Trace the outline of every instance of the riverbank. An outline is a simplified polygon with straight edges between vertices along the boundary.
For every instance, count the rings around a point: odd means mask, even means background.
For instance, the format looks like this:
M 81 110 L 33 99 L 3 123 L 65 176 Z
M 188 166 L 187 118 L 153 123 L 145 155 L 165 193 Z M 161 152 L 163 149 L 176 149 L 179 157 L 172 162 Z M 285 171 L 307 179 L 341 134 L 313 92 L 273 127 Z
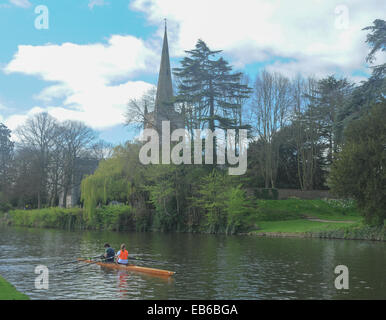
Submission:
M 380 227 L 369 226 L 365 224 L 354 203 L 348 201 L 332 200 L 309 200 L 289 199 L 276 202 L 266 200 L 262 211 L 266 213 L 269 209 L 272 211 L 270 215 L 264 214 L 260 220 L 256 222 L 256 229 L 247 233 L 250 235 L 264 237 L 287 237 L 310 238 L 342 239 L 353 240 L 363 240 L 386 241 L 386 226 Z
M 29 300 L 28 296 L 16 290 L 16 288 L 9 283 L 3 278 L 0 275 L 0 300 Z
M 386 241 L 386 227 L 373 227 L 365 225 L 361 223 L 353 223 L 343 226 L 338 226 L 336 222 L 326 223 L 316 223 L 312 221 L 302 220 L 295 220 L 283 225 L 282 222 L 264 224 L 264 229 L 255 230 L 248 233 L 248 235 L 262 237 L 274 237 L 311 238 L 339 239 L 354 240 Z
M 246 224 L 239 233 L 267 237 L 309 237 L 343 239 L 356 239 L 386 241 L 386 229 L 382 227 L 370 227 L 364 224 L 360 215 L 354 203 L 349 201 L 331 200 L 305 200 L 293 198 L 285 200 L 257 200 L 255 206 L 251 208 L 246 219 Z M 12 210 L 0 217 L 0 223 L 8 225 L 28 227 L 68 229 L 79 229 L 121 231 L 143 231 L 138 229 L 138 221 L 136 221 L 135 214 L 130 206 L 118 205 L 114 206 L 105 206 L 98 208 L 94 217 L 91 221 L 81 208 L 66 209 L 62 208 L 49 208 L 37 210 Z M 204 220 L 194 232 L 207 233 Z M 146 231 L 159 231 L 151 226 L 147 226 Z M 177 230 L 183 232 L 191 232 L 187 227 L 186 230 Z
M 386 226 L 380 227 L 369 226 L 365 224 L 354 203 L 349 201 L 331 200 L 311 200 L 290 199 L 286 200 L 270 200 L 260 201 L 259 211 L 254 222 L 255 224 L 255 229 L 245 233 L 252 236 L 267 237 L 286 237 L 309 238 L 344 239 L 349 240 L 363 240 L 386 241 Z

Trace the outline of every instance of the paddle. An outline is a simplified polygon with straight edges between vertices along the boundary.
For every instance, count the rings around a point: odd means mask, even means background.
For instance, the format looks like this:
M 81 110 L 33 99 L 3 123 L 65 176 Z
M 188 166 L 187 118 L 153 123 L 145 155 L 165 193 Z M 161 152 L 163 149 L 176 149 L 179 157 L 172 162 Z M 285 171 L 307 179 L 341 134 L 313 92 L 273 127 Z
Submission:
M 53 267 L 65 265 L 79 262 L 78 258 L 77 260 L 75 260 L 63 263 L 53 265 Z M 85 260 L 89 259 L 88 260 L 99 258 L 102 256 L 100 255 L 97 256 L 85 259 Z
M 87 266 L 90 265 L 100 262 L 101 261 L 87 261 L 89 262 L 81 266 L 74 268 L 70 270 L 66 270 L 63 272 L 72 272 Z M 97 257 L 93 257 L 95 258 L 103 260 L 106 260 L 107 258 L 99 256 Z M 82 260 L 77 260 L 80 262 L 82 262 Z M 85 259 L 83 260 L 87 260 L 89 259 Z
M 164 264 L 167 262 L 158 261 L 149 259 L 145 259 L 133 257 L 128 257 L 128 259 L 133 260 L 144 261 L 158 263 Z

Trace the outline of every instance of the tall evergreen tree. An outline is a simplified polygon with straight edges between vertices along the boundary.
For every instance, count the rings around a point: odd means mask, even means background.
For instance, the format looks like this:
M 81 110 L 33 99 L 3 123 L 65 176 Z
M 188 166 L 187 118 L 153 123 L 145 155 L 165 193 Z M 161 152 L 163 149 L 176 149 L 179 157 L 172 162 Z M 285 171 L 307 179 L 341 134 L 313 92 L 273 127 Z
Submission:
M 327 151 L 327 165 L 331 164 L 335 155 L 340 149 L 343 136 L 343 131 L 344 113 L 342 113 L 345 105 L 353 90 L 353 84 L 346 79 L 338 79 L 333 76 L 329 76 L 318 81 L 316 90 L 310 98 L 311 102 L 317 107 L 319 121 L 322 128 L 322 136 L 325 140 Z
M 376 60 L 375 55 L 378 51 L 386 52 L 386 21 L 381 19 L 377 19 L 373 21 L 373 25 L 365 28 L 362 30 L 371 30 L 367 35 L 366 41 L 369 45 L 371 49 L 369 53 L 366 58 L 366 62 L 372 63 Z M 373 70 L 373 77 L 378 78 L 384 78 L 386 71 L 386 63 L 375 66 Z
M 222 51 L 211 51 L 203 40 L 198 40 L 194 50 L 186 51 L 187 55 L 181 62 L 181 68 L 174 68 L 174 75 L 179 78 L 179 81 L 177 101 L 187 103 L 193 107 L 192 116 L 195 118 L 196 128 L 210 128 L 213 132 L 216 128 L 225 129 L 234 128 L 232 129 L 247 128 L 248 126 L 242 124 L 239 117 L 235 117 L 234 114 L 239 114 L 241 109 L 241 102 L 245 99 L 249 97 L 251 90 L 247 85 L 242 83 L 242 73 L 232 73 L 232 68 L 227 61 L 220 57 L 216 59 L 217 55 Z
M 362 118 L 351 122 L 345 131 L 345 141 L 342 152 L 339 153 L 335 162 L 333 163 L 329 177 L 329 184 L 333 192 L 340 197 L 351 197 L 356 200 L 360 209 L 368 222 L 376 224 L 383 225 L 386 220 L 386 152 L 385 144 L 386 140 L 386 126 L 385 122 L 386 114 L 386 100 L 384 99 L 379 103 L 375 104 Z
M 370 30 L 366 38 L 366 42 L 370 46 L 370 51 L 366 58 L 366 62 L 373 64 L 371 77 L 355 88 L 348 102 L 341 111 L 344 117 L 343 126 L 345 128 L 349 125 L 351 121 L 356 120 L 368 112 L 371 107 L 376 103 L 378 103 L 385 97 L 386 87 L 386 63 L 378 65 L 374 65 L 376 60 L 375 54 L 378 52 L 386 52 L 386 21 L 377 18 L 373 23 L 374 24 L 361 30 Z

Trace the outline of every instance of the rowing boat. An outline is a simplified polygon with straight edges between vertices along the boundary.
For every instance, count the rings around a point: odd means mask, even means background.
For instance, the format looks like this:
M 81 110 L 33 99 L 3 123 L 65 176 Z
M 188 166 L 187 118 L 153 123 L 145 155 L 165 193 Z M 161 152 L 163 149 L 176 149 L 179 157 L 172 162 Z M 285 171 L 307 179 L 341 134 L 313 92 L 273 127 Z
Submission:
M 124 270 L 133 272 L 137 272 L 149 274 L 153 275 L 169 277 L 174 275 L 176 273 L 175 272 L 159 269 L 145 267 L 133 265 L 124 265 L 115 263 L 97 262 L 95 261 L 78 258 L 78 260 L 82 262 L 95 264 L 104 267 L 112 269 Z

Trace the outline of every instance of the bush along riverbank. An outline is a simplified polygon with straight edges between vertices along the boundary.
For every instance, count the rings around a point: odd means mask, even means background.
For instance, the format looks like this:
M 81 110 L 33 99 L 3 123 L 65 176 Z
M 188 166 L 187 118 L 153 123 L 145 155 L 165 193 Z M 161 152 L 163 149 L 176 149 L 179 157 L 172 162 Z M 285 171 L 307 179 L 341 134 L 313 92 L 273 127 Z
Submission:
M 0 275 L 0 300 L 29 300 L 29 297 L 26 295 L 17 291 L 15 287 L 13 286 L 3 278 Z
M 105 206 L 97 209 L 93 219 L 88 218 L 83 209 L 79 208 L 49 208 L 30 210 L 11 210 L 6 213 L 3 213 L 0 219 L 2 225 L 27 227 L 46 228 L 74 229 L 107 230 L 113 231 L 136 230 L 134 219 L 130 206 Z
M 253 203 L 249 202 L 249 207 L 234 205 L 238 208 L 232 208 L 232 214 L 228 218 L 242 223 L 238 224 L 239 234 L 245 234 L 269 237 L 311 237 L 335 239 L 357 239 L 386 241 L 386 227 L 372 227 L 365 224 L 356 207 L 355 203 L 351 201 L 329 200 L 305 200 L 293 198 L 285 200 L 264 200 L 260 199 Z M 156 215 L 152 218 L 152 213 L 148 212 L 148 221 L 143 220 L 143 213 L 138 218 L 136 212 L 128 205 L 109 205 L 97 208 L 91 218 L 87 215 L 87 211 L 80 208 L 49 208 L 37 210 L 12 210 L 2 216 L 1 220 L 3 224 L 16 226 L 50 228 L 122 231 L 163 231 L 157 227 Z M 214 233 L 209 229 L 207 220 L 202 220 L 200 226 L 194 230 L 189 229 L 188 225 L 182 230 L 175 230 L 182 232 Z M 244 210 L 235 210 L 242 207 Z M 227 233 L 224 231 L 216 233 Z

